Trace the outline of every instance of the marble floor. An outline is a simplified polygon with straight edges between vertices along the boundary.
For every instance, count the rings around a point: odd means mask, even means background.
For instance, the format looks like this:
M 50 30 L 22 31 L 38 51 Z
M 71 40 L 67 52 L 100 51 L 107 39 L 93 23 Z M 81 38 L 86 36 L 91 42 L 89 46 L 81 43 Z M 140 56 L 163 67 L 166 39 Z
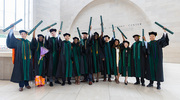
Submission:
M 71 84 L 73 85 L 66 85 L 63 87 L 57 84 L 54 84 L 54 87 L 50 87 L 47 85 L 43 87 L 35 87 L 33 82 L 30 83 L 32 87 L 32 89 L 28 90 L 26 89 L 25 88 L 23 92 L 19 92 L 18 89 L 18 84 L 13 83 L 7 80 L 0 80 L 0 100 L 180 100 L 180 64 L 178 64 L 164 63 L 164 71 L 165 81 L 166 82 L 162 83 L 162 89 L 161 90 L 157 90 L 156 88 L 156 84 L 154 84 L 154 87 L 150 88 L 144 87 L 139 85 L 137 86 L 133 85 L 134 81 L 135 83 L 135 78 L 130 78 L 128 79 L 129 83 L 127 86 L 123 84 L 124 78 L 120 78 L 120 84 L 116 84 L 113 80 L 113 82 L 105 82 L 101 81 L 90 86 L 86 83 L 82 83 L 79 85 Z M 146 86 L 148 83 L 148 81 L 146 81 Z

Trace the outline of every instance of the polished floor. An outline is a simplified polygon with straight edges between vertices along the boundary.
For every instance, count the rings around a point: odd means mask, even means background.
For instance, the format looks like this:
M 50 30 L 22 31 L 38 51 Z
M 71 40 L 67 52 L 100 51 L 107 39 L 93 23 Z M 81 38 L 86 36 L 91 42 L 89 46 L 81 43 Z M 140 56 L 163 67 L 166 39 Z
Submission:
M 91 86 L 85 83 L 81 83 L 80 85 L 71 84 L 73 85 L 66 85 L 63 87 L 57 84 L 54 84 L 54 87 L 50 87 L 47 85 L 43 87 L 35 87 L 33 82 L 30 83 L 32 87 L 33 88 L 29 90 L 25 89 L 24 90 L 23 92 L 19 92 L 18 89 L 18 84 L 16 84 L 6 80 L 0 80 L 0 100 L 180 100 L 180 64 L 176 64 L 166 63 L 164 65 L 164 71 L 165 81 L 166 82 L 162 83 L 162 89 L 161 90 L 157 90 L 156 88 L 156 84 L 155 83 L 153 88 L 149 88 L 138 85 L 138 86 L 133 85 L 134 81 L 135 83 L 135 78 L 130 78 L 128 79 L 129 83 L 127 86 L 123 84 L 124 78 L 120 78 L 120 84 L 116 84 L 113 80 L 113 82 L 105 82 L 101 81 L 97 83 L 95 83 Z M 148 83 L 148 81 L 146 81 L 146 86 Z

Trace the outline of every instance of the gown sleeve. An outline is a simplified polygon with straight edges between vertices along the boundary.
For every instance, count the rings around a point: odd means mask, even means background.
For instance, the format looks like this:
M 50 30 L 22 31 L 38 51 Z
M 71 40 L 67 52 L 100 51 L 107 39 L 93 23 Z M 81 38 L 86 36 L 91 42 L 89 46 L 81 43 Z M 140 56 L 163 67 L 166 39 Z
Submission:
M 36 38 L 33 38 L 31 42 L 31 50 L 34 51 L 37 49 L 37 42 Z
M 6 40 L 6 44 L 8 48 L 12 49 L 17 47 L 17 44 L 19 40 L 16 38 L 15 37 L 13 31 L 14 30 L 10 30 L 9 34 L 8 35 Z
M 165 34 L 162 35 L 164 36 L 160 37 L 162 38 L 158 40 L 160 46 L 163 48 L 169 45 L 169 39 L 167 33 Z

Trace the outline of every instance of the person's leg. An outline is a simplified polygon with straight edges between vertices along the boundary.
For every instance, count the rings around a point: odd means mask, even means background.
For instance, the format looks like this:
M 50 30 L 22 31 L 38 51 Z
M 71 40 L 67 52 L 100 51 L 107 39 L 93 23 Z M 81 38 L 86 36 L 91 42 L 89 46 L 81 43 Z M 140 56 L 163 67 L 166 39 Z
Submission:
M 92 85 L 92 74 L 89 74 L 88 78 L 89 76 L 89 85 Z
M 105 83 L 106 79 L 106 73 L 104 71 L 104 80 L 103 80 Z
M 159 80 L 158 82 L 157 80 L 157 89 L 160 90 L 161 89 L 160 85 L 161 85 Z
M 140 84 L 139 77 L 136 77 L 136 82 L 133 84 L 136 85 Z
M 71 77 L 68 77 L 68 84 L 71 85 Z
M 125 82 L 124 82 L 126 86 L 128 84 L 128 80 L 127 82 L 128 76 L 128 71 L 126 71 Z
M 63 80 L 62 86 L 64 86 L 65 85 L 66 77 L 62 77 L 62 82 Z
M 80 82 L 80 76 L 78 76 L 77 83 L 79 86 Z
M 57 84 L 61 84 L 61 83 L 58 78 L 55 78 L 55 83 Z
M 141 77 L 141 82 L 142 86 L 145 86 L 145 82 L 144 77 Z
M 153 85 L 154 81 L 150 80 L 150 83 L 146 86 L 149 87 L 153 87 Z
M 24 84 L 27 89 L 28 89 L 32 88 L 29 86 L 29 81 L 24 81 Z
M 87 74 L 82 75 L 84 76 L 84 80 L 81 82 L 87 82 L 88 81 Z
M 108 77 L 108 81 L 111 82 L 112 82 L 111 79 L 111 74 L 109 74 Z
M 79 77 L 75 76 L 75 84 L 78 84 L 78 78 Z
M 97 73 L 97 78 L 96 82 L 99 82 L 99 76 L 100 72 Z
M 20 81 L 19 84 L 19 91 L 23 91 L 24 83 L 24 81 Z
M 19 83 L 19 87 L 23 88 L 24 86 L 24 81 L 20 81 Z
M 51 83 L 48 85 L 52 87 L 53 85 L 53 77 L 49 77 L 49 82 Z
M 92 82 L 94 83 L 95 82 L 94 79 L 95 74 L 93 72 L 92 77 Z

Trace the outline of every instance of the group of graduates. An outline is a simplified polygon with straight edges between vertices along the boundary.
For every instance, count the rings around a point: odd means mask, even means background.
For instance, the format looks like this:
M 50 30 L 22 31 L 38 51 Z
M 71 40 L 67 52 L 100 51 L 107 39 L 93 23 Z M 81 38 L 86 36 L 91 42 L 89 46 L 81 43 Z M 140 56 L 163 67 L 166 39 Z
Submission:
M 108 79 L 107 81 L 111 82 L 111 76 L 114 75 L 115 77 L 115 81 L 118 85 L 120 75 L 125 77 L 124 84 L 127 85 L 128 83 L 128 77 L 135 77 L 136 79 L 135 85 L 142 84 L 142 86 L 145 86 L 145 78 L 151 82 L 146 87 L 153 87 L 153 82 L 157 80 L 157 89 L 160 89 L 160 82 L 164 82 L 163 73 L 163 55 L 162 50 L 165 46 L 169 45 L 169 41 L 168 36 L 165 30 L 161 39 L 155 40 L 157 33 L 155 32 L 149 32 L 150 42 L 146 42 L 146 39 L 143 35 L 144 42 L 140 41 L 140 35 L 137 34 L 133 35 L 135 42 L 130 47 L 130 44 L 122 34 L 123 40 L 121 43 L 114 35 L 111 39 L 108 35 L 103 35 L 102 31 L 100 35 L 96 32 L 88 34 L 87 32 L 82 32 L 82 41 L 77 37 L 73 37 L 73 41 L 72 43 L 69 41 L 71 34 L 67 33 L 63 34 L 65 41 L 60 38 L 61 33 L 56 37 L 57 33 L 57 29 L 49 28 L 46 35 L 38 34 L 38 38 L 36 39 L 34 30 L 32 41 L 31 42 L 26 39 L 28 32 L 24 30 L 20 30 L 19 32 L 22 38 L 17 38 L 14 36 L 13 29 L 15 27 L 12 27 L 8 35 L 7 40 L 7 47 L 15 50 L 15 56 L 14 67 L 11 79 L 12 83 L 13 82 L 19 83 L 19 91 L 23 91 L 24 86 L 28 89 L 30 89 L 29 81 L 34 80 L 35 76 L 41 76 L 44 78 L 48 76 L 49 86 L 53 87 L 53 83 L 60 84 L 64 86 L 67 80 L 68 84 L 71 85 L 71 77 L 75 77 L 75 84 L 79 85 L 81 81 L 82 82 L 88 82 L 90 86 L 94 81 L 99 82 L 100 75 L 104 75 L 104 82 L 106 81 L 106 77 L 108 74 Z M 50 51 L 47 54 L 41 56 L 41 46 L 46 48 Z M 83 76 L 83 80 L 79 80 L 81 76 Z M 62 83 L 58 80 L 62 78 Z M 42 56 L 42 59 L 38 59 Z M 58 33 L 61 31 L 60 29 Z

